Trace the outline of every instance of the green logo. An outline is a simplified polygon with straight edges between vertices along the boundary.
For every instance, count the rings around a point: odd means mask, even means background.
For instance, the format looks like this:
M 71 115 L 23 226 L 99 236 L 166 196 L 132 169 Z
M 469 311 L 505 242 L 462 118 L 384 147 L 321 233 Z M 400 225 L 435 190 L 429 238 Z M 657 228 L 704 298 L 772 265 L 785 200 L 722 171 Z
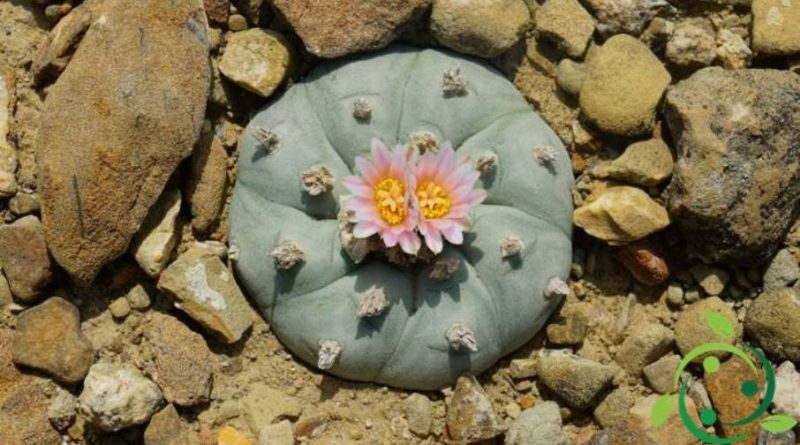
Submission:
M 654 426 L 658 427 L 665 423 L 672 413 L 676 397 L 680 417 L 688 431 L 705 443 L 716 445 L 732 444 L 746 439 L 760 428 L 772 433 L 782 433 L 790 430 L 798 423 L 794 418 L 783 415 L 771 415 L 761 420 L 762 415 L 767 412 L 775 393 L 775 373 L 763 352 L 759 349 L 744 345 L 757 360 L 764 375 L 765 384 L 763 389 L 758 383 L 759 367 L 747 352 L 730 344 L 713 342 L 702 344 L 691 351 L 683 358 L 674 377 L 674 386 L 677 394 L 667 394 L 660 397 L 654 405 L 651 414 L 651 420 Z M 745 417 L 724 423 L 733 426 L 753 425 L 751 429 L 743 434 L 726 438 L 717 437 L 706 432 L 705 428 L 718 422 L 718 415 L 713 407 L 704 408 L 700 413 L 701 425 L 695 424 L 686 407 L 686 398 L 689 385 L 688 380 L 681 381 L 682 372 L 694 359 L 710 352 L 727 352 L 744 361 L 753 372 L 754 378 L 744 381 L 737 390 L 747 397 L 754 398 L 763 393 L 762 401 L 755 410 Z M 714 333 L 723 338 L 731 338 L 735 336 L 734 327 L 726 317 L 714 312 L 707 312 L 706 321 Z M 703 361 L 704 373 L 711 374 L 718 371 L 720 367 L 720 360 L 714 356 L 707 356 Z

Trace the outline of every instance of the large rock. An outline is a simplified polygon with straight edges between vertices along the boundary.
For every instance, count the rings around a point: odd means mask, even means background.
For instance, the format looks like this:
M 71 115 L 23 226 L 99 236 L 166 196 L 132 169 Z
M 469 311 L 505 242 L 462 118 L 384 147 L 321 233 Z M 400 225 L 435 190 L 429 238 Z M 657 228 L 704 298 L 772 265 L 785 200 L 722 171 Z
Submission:
M 433 0 L 430 26 L 433 34 L 440 43 L 459 52 L 486 57 L 494 57 L 505 51 L 518 41 L 531 19 L 529 9 L 523 0 L 484 0 L 477 2 L 467 2 L 460 0 Z
M 768 55 L 788 55 L 800 53 L 800 29 L 797 25 L 800 21 L 800 3 L 792 0 L 753 0 L 752 6 L 753 20 L 752 26 L 753 38 L 753 49 L 758 53 Z
M 16 297 L 24 302 L 32 302 L 40 297 L 52 278 L 51 263 L 41 223 L 35 216 L 26 216 L 9 225 L 0 225 L 0 268 L 5 276 L 12 292 Z
M 800 210 L 800 143 L 800 128 L 796 124 L 800 119 L 800 77 L 789 72 L 770 70 L 726 70 L 719 68 L 706 68 L 671 89 L 666 96 L 666 116 L 678 154 L 672 181 L 667 190 L 670 212 L 687 239 L 690 253 L 708 263 L 727 260 L 746 265 L 759 263 L 773 256 Z
M 273 4 L 287 20 L 303 41 L 308 51 L 320 57 L 333 58 L 356 52 L 381 48 L 396 38 L 406 25 L 427 10 L 431 0 L 333 0 L 325 2 L 314 0 L 274 0 Z
M 119 366 L 107 363 L 98 363 L 92 366 L 84 382 L 84 388 L 79 397 L 79 410 L 85 419 L 94 426 L 107 431 L 117 431 L 135 425 L 146 423 L 155 412 L 163 399 L 162 394 L 157 385 L 147 378 L 137 369 L 130 365 Z
M 103 3 L 102 14 L 87 30 L 69 64 L 48 94 L 39 130 L 38 149 L 42 199 L 42 215 L 49 246 L 54 257 L 78 283 L 90 283 L 103 265 L 122 254 L 179 162 L 189 155 L 199 135 L 210 85 L 209 44 L 206 20 L 202 0 L 140 1 L 109 0 Z
M 84 337 L 81 331 L 79 313 L 76 307 L 60 297 L 53 297 L 43 303 L 20 314 L 17 321 L 17 327 L 13 345 L 13 360 L 16 364 L 30 367 L 44 372 L 63 382 L 72 383 L 81 381 L 86 374 L 94 359 L 94 354 L 91 343 Z
M 169 294 L 175 301 L 178 307 L 200 323 L 204 327 L 228 343 L 233 343 L 239 340 L 252 324 L 252 312 L 244 296 L 236 283 L 232 274 L 221 260 L 207 249 L 200 247 L 196 247 L 189 250 L 180 256 L 161 274 L 158 284 L 159 289 Z
M 192 331 L 181 322 L 173 317 L 154 311 L 149 317 L 145 331 L 145 335 L 153 347 L 155 367 L 152 377 L 162 390 L 167 401 L 180 406 L 191 406 L 208 401 L 211 392 L 212 378 L 215 362 L 215 357 L 209 350 L 202 336 Z
M 614 186 L 603 190 L 590 196 L 583 205 L 575 210 L 573 215 L 574 223 L 591 235 L 614 244 L 624 243 L 639 240 L 650 234 L 669 226 L 670 221 L 666 210 L 640 189 L 628 186 Z
M 705 372 L 704 381 L 718 417 L 722 437 L 731 437 L 746 434 L 754 429 L 751 424 L 736 426 L 731 423 L 746 417 L 755 412 L 761 401 L 759 394 L 766 388 L 760 372 L 756 372 L 748 366 L 746 362 L 735 357 L 722 363 L 718 370 L 712 373 Z M 750 435 L 745 441 L 736 442 L 744 445 L 756 445 L 756 435 Z M 759 385 L 749 393 L 745 382 L 755 382 Z
M 788 359 L 796 362 L 800 362 L 800 294 L 797 289 L 785 288 L 766 292 L 755 299 L 747 314 L 744 325 L 747 334 L 757 342 L 764 350 L 780 359 Z
M 21 373 L 12 363 L 12 355 L 13 331 L 9 329 L 0 329 L 0 444 L 51 445 L 60 443 L 60 435 L 51 425 L 48 419 L 48 409 L 49 403 L 46 393 L 53 392 L 53 384 L 49 381 Z
M 590 57 L 586 67 L 587 75 L 580 92 L 580 107 L 586 118 L 603 131 L 622 136 L 637 136 L 651 131 L 655 123 L 655 111 L 667 86 L 671 80 L 671 76 L 659 60 L 644 43 L 628 35 L 620 34 L 611 38 Z

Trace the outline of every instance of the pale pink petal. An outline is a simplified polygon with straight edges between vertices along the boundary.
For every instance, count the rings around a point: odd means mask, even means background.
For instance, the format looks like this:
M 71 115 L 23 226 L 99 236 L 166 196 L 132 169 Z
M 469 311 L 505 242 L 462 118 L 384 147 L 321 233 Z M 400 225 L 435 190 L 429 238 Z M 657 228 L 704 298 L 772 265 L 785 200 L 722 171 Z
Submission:
M 371 221 L 360 221 L 354 226 L 353 231 L 353 235 L 357 238 L 367 238 L 379 232 L 381 227 Z
M 351 192 L 357 196 L 366 198 L 370 198 L 374 195 L 374 191 L 370 186 L 365 183 L 363 179 L 357 176 L 347 176 L 342 179 L 342 184 Z
M 451 221 L 441 232 L 448 241 L 453 244 L 459 245 L 463 243 L 463 233 L 460 227 L 456 224 Z
M 440 253 L 443 249 L 443 241 L 441 236 L 441 232 L 434 230 L 429 232 L 425 238 L 425 242 L 429 249 L 435 254 Z
M 400 246 L 403 251 L 408 254 L 415 255 L 419 250 L 421 246 L 421 242 L 417 234 L 412 231 L 406 231 L 401 233 L 398 238 Z
M 390 151 L 380 139 L 374 138 L 372 140 L 371 152 L 375 165 L 376 169 L 380 175 L 386 174 L 389 170 L 392 160 L 392 155 Z
M 398 234 L 395 234 L 390 231 L 381 231 L 380 235 L 384 243 L 387 247 L 392 247 L 398 244 Z
M 365 182 L 369 185 L 373 186 L 381 179 L 378 171 L 374 164 L 365 159 L 361 157 L 355 157 L 355 163 L 356 169 L 364 178 Z

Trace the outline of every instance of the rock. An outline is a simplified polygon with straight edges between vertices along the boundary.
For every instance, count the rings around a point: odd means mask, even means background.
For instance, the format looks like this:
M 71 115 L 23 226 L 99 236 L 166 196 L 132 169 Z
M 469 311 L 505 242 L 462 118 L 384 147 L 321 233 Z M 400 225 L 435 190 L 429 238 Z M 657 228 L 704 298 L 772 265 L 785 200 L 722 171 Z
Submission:
M 756 373 L 742 360 L 735 357 L 722 363 L 717 371 L 712 373 L 705 372 L 704 382 L 713 403 L 714 409 L 718 418 L 723 437 L 731 437 L 752 431 L 752 425 L 748 424 L 737 426 L 729 423 L 744 418 L 755 412 L 760 402 L 759 395 L 764 388 L 764 383 L 760 372 Z M 749 396 L 743 393 L 745 384 L 749 381 L 756 382 L 758 386 L 754 390 Z M 740 443 L 746 445 L 750 444 L 755 445 L 755 435 L 751 435 L 748 439 Z
M 567 445 L 571 442 L 562 428 L 562 421 L 558 404 L 551 401 L 546 401 L 522 412 L 518 418 L 514 420 L 505 436 L 504 445 Z
M 96 12 L 98 2 L 89 2 L 74 8 L 64 17 L 59 21 L 33 56 L 31 70 L 37 83 L 42 83 L 45 79 L 56 78 L 64 69 L 84 33 L 89 27 Z
M 39 212 L 41 207 L 41 203 L 39 195 L 36 193 L 29 193 L 20 191 L 9 200 L 8 207 L 16 216 L 24 216 Z
M 463 443 L 469 443 L 493 438 L 501 433 L 501 427 L 491 402 L 483 389 L 473 376 L 462 376 L 457 381 L 452 395 L 447 405 L 446 421 L 448 437 L 453 441 Z
M 210 23 L 218 25 L 225 25 L 228 21 L 230 13 L 230 0 L 204 0 L 204 8 Z
M 743 38 L 739 35 L 726 29 L 721 29 L 718 33 L 716 39 L 717 48 L 716 53 L 716 57 L 720 64 L 726 69 L 731 70 L 742 69 L 749 66 L 753 55 L 750 48 Z
M 170 404 L 153 416 L 144 434 L 144 445 L 200 445 L 199 436 L 187 423 L 183 421 L 172 404 Z
M 643 239 L 620 246 L 616 249 L 616 257 L 625 267 L 638 282 L 648 286 L 656 286 L 662 283 L 670 277 L 670 270 L 665 258 L 656 244 L 653 243 L 646 239 Z
M 248 437 L 231 426 L 226 426 L 221 430 L 217 439 L 217 445 L 255 445 Z
M 538 363 L 535 359 L 529 358 L 531 359 L 512 359 L 509 365 L 509 373 L 512 378 L 517 379 L 523 379 L 535 377 L 536 375 Z
M 673 282 L 668 285 L 666 292 L 666 300 L 668 304 L 674 307 L 679 307 L 683 304 L 684 300 L 684 291 L 681 285 L 677 282 Z
M 625 422 L 629 417 L 629 411 L 634 405 L 634 397 L 630 390 L 626 388 L 618 388 L 613 391 L 594 409 L 593 414 L 595 420 L 604 428 L 610 428 L 614 426 Z
M 758 432 L 758 445 L 796 445 L 796 435 L 792 430 L 782 433 L 770 433 L 763 429 Z
M 727 304 L 717 297 L 710 297 L 691 304 L 681 313 L 673 329 L 676 334 L 676 342 L 681 354 L 685 356 L 693 349 L 705 343 L 717 342 L 734 345 L 739 332 L 738 319 L 735 311 Z M 736 327 L 734 336 L 728 338 L 718 335 L 712 330 L 707 321 L 707 315 L 710 311 L 722 315 L 728 319 L 732 325 Z M 712 354 L 720 358 L 728 357 L 728 353 L 716 352 Z M 694 360 L 698 362 L 708 355 L 703 355 Z
M 661 394 L 673 393 L 676 389 L 674 386 L 674 376 L 679 366 L 681 359 L 679 355 L 672 354 L 664 357 L 648 365 L 643 368 L 643 373 L 648 384 L 657 392 Z
M 791 142 L 800 138 L 800 128 L 787 123 L 785 117 L 800 114 L 800 77 L 788 72 L 772 70 L 729 70 L 713 67 L 701 70 L 670 89 L 666 97 L 665 114 L 678 154 L 672 181 L 666 191 L 669 211 L 686 238 L 690 254 L 708 263 L 729 261 L 743 265 L 755 265 L 773 256 L 796 217 L 800 196 L 800 165 L 794 162 L 800 155 L 800 146 Z
M 430 28 L 435 38 L 443 45 L 460 52 L 488 58 L 498 56 L 517 42 L 530 23 L 530 11 L 523 0 L 486 0 L 479 2 L 466 2 L 459 0 L 433 0 L 433 5 L 430 22 Z
M 208 233 L 217 225 L 225 203 L 228 184 L 228 162 L 227 153 L 223 144 L 211 131 L 204 134 L 194 152 L 191 161 L 191 173 L 187 182 L 185 193 L 190 204 L 192 216 L 192 225 L 195 230 L 201 233 Z
M 800 20 L 800 4 L 790 0 L 753 0 L 752 7 L 752 41 L 754 52 L 765 55 L 788 55 L 800 53 L 800 30 L 796 25 Z
M 673 161 L 672 154 L 668 146 L 660 139 L 652 139 L 639 142 L 629 145 L 623 154 L 596 172 L 596 176 L 620 180 L 643 186 L 656 186 L 671 176 L 673 168 Z
M 14 303 L 10 288 L 7 281 L 3 275 L 0 270 L 0 312 L 1 312 L 10 307 Z
M 781 249 L 775 256 L 770 263 L 765 272 L 763 279 L 764 290 L 771 290 L 786 287 L 790 287 L 800 279 L 800 264 L 798 264 L 798 260 L 790 250 L 786 249 Z
M 563 323 L 552 323 L 547 326 L 546 331 L 548 340 L 552 345 L 559 346 L 565 346 L 578 345 L 582 343 L 586 335 L 589 325 L 591 308 L 587 305 L 575 305 L 577 306 L 567 307 L 560 314 L 563 319 Z
M 688 388 L 687 394 L 693 401 L 699 410 L 713 407 L 711 401 L 710 397 L 707 390 L 704 385 L 702 380 L 695 380 Z
M 243 15 L 237 14 L 231 14 L 228 20 L 227 26 L 230 31 L 236 32 L 240 32 L 245 30 L 249 27 L 246 19 Z
M 288 420 L 284 420 L 277 423 L 263 427 L 260 431 L 258 445 L 295 445 L 295 440 L 292 425 Z
M 135 425 L 146 423 L 156 410 L 163 399 L 162 394 L 157 385 L 148 379 L 137 369 L 130 365 L 115 365 L 107 363 L 97 363 L 92 366 L 84 382 L 83 390 L 79 397 L 79 404 L 78 409 L 86 420 L 93 425 L 105 431 L 117 431 Z
M 219 65 L 219 69 L 225 77 L 237 85 L 263 97 L 268 97 L 283 83 L 293 63 L 293 54 L 290 42 L 281 34 L 275 31 L 257 28 L 228 34 L 226 46 Z
M 156 277 L 163 271 L 170 259 L 173 251 L 178 241 L 178 217 L 181 206 L 181 195 L 178 189 L 170 189 L 165 191 L 156 203 L 152 206 L 142 224 L 141 228 L 134 236 L 130 245 L 130 250 L 140 267 L 151 277 Z
M 427 437 L 430 433 L 434 416 L 432 404 L 428 398 L 422 394 L 416 393 L 412 393 L 405 401 L 405 409 L 406 417 L 408 422 L 409 430 L 418 436 L 423 437 Z
M 181 406 L 193 406 L 208 401 L 211 392 L 212 378 L 216 358 L 209 350 L 202 336 L 192 331 L 176 318 L 157 312 L 152 312 L 149 316 L 144 334 L 153 347 L 155 369 L 151 376 L 161 389 L 167 402 Z
M 784 361 L 778 368 L 776 372 L 776 390 L 773 402 L 775 408 L 773 412 L 784 414 L 792 417 L 796 419 L 800 418 L 800 375 L 791 361 Z
M 24 302 L 32 303 L 39 299 L 46 288 L 52 280 L 52 269 L 42 226 L 38 218 L 34 216 L 26 216 L 10 224 L 0 226 L 0 267 L 7 280 L 13 295 Z
M 630 412 L 629 419 L 608 430 L 608 445 L 699 445 L 700 443 L 686 428 L 680 417 L 677 406 L 678 402 L 676 398 L 670 415 L 664 424 L 658 427 L 653 427 L 651 418 L 652 408 L 659 396 L 653 395 L 638 399 Z M 692 420 L 697 425 L 701 425 L 697 414 L 695 405 L 691 399 L 686 399 L 686 405 L 687 411 Z
M 716 57 L 717 47 L 715 37 L 710 30 L 696 24 L 692 20 L 680 23 L 675 28 L 674 32 L 668 41 L 666 47 L 666 58 L 673 64 L 679 67 L 690 68 L 694 69 L 710 65 Z
M 70 303 L 59 297 L 53 297 L 39 305 L 27 310 L 18 316 L 16 333 L 13 346 L 13 360 L 16 364 L 30 367 L 44 372 L 63 382 L 74 383 L 82 381 L 94 359 L 94 354 L 91 344 L 81 333 L 79 310 Z
M 314 438 L 323 432 L 327 427 L 330 420 L 329 416 L 322 414 L 317 414 L 299 420 L 294 427 L 294 434 L 301 442 L 305 439 Z
M 53 391 L 53 384 L 49 381 L 20 373 L 12 364 L 11 355 L 12 330 L 7 329 L 0 329 L 0 443 L 12 445 L 20 444 L 29 445 L 52 445 L 61 443 L 60 434 L 51 426 L 48 416 L 48 408 L 50 403 L 46 395 Z
M 577 96 L 579 93 L 585 79 L 586 74 L 584 65 L 567 58 L 560 61 L 557 67 L 556 79 L 558 87 L 567 93 L 573 96 Z
M 17 187 L 15 174 L 18 162 L 16 152 L 7 140 L 12 109 L 11 107 L 14 90 L 12 77 L 0 71 L 0 198 L 5 198 L 14 196 L 17 191 Z
M 577 409 L 585 409 L 593 407 L 613 379 L 614 371 L 608 366 L 561 351 L 540 354 L 537 374 L 542 383 L 564 400 L 570 406 Z
M 273 0 L 273 4 L 302 39 L 308 51 L 317 56 L 325 58 L 334 58 L 357 52 L 382 48 L 394 40 L 407 25 L 415 20 L 427 10 L 431 0 L 337 0 L 321 3 L 314 0 Z
M 723 269 L 699 263 L 690 268 L 690 272 L 700 286 L 708 295 L 717 296 L 721 294 L 725 288 L 729 279 L 729 273 Z
M 592 195 L 584 201 L 583 205 L 575 210 L 573 215 L 574 223 L 594 237 L 607 241 L 612 244 L 619 244 L 637 240 L 666 227 L 670 222 L 667 211 L 640 189 L 628 186 L 612 186 Z
M 670 329 L 659 323 L 643 323 L 633 328 L 618 349 L 616 356 L 616 362 L 634 376 L 638 376 L 646 365 L 652 363 L 671 350 L 675 342 L 675 336 Z
M 754 300 L 747 313 L 744 324 L 747 334 L 752 338 L 767 352 L 782 360 L 786 359 L 796 362 L 800 361 L 800 310 L 800 297 L 798 289 L 787 288 L 769 291 L 762 294 Z
M 589 59 L 586 66 L 587 75 L 580 92 L 580 104 L 582 112 L 589 121 L 605 132 L 622 136 L 637 136 L 650 132 L 655 124 L 655 111 L 667 86 L 671 80 L 671 76 L 658 59 L 645 44 L 628 35 L 617 35 L 607 40 Z
M 178 0 L 171 2 L 148 0 L 139 2 L 108 1 L 102 3 L 101 16 L 86 32 L 68 66 L 48 92 L 37 140 L 43 222 L 50 250 L 57 262 L 80 284 L 89 284 L 105 264 L 123 254 L 178 164 L 189 155 L 199 135 L 211 81 L 207 24 L 201 0 Z
M 593 18 L 577 0 L 548 0 L 541 6 L 535 9 L 535 27 L 541 36 L 551 40 L 557 45 L 560 51 L 570 57 L 579 58 L 583 55 L 594 32 L 595 22 Z
M 47 410 L 48 418 L 53 426 L 60 431 L 64 431 L 72 425 L 76 416 L 76 399 L 73 395 L 57 386 L 56 389 L 56 394 L 51 400 Z
M 132 287 L 125 297 L 128 300 L 130 308 L 139 311 L 145 311 L 150 307 L 151 301 L 146 289 L 140 283 Z
M 244 411 L 244 416 L 252 431 L 259 431 L 263 426 L 271 424 L 283 418 L 297 419 L 302 414 L 304 407 L 300 400 L 263 383 L 256 383 L 248 387 L 245 395 L 240 404 Z
M 113 301 L 109 306 L 109 310 L 115 319 L 123 319 L 129 315 L 131 311 L 131 307 L 129 301 L 124 297 L 120 297 Z
M 272 17 L 272 12 L 270 2 L 266 0 L 232 0 L 232 1 L 239 13 L 246 17 L 248 21 L 255 26 L 259 26 L 267 24 Z
M 604 36 L 610 36 L 614 34 L 624 33 L 638 36 L 649 22 L 655 17 L 661 13 L 670 11 L 675 9 L 665 0 L 586 0 L 587 5 L 597 19 L 597 29 Z
M 211 332 L 217 335 L 229 344 L 238 341 L 252 324 L 251 310 L 241 291 L 238 287 L 232 275 L 220 258 L 201 248 L 192 248 L 180 256 L 161 274 L 157 287 L 174 298 L 177 306 Z

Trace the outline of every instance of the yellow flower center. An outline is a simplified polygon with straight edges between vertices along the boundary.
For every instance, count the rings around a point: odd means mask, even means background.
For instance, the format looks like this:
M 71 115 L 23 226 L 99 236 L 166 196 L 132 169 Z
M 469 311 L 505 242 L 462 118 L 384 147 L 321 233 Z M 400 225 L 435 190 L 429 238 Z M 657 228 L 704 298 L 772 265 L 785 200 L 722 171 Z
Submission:
M 404 220 L 406 215 L 405 200 L 405 184 L 397 179 L 391 178 L 385 178 L 378 183 L 374 188 L 376 205 L 379 214 L 383 220 L 392 225 L 396 225 Z
M 451 206 L 451 201 L 446 192 L 441 186 L 431 181 L 427 181 L 419 185 L 416 191 L 416 195 L 418 200 L 421 212 L 426 218 L 433 219 L 439 218 L 447 214 Z

